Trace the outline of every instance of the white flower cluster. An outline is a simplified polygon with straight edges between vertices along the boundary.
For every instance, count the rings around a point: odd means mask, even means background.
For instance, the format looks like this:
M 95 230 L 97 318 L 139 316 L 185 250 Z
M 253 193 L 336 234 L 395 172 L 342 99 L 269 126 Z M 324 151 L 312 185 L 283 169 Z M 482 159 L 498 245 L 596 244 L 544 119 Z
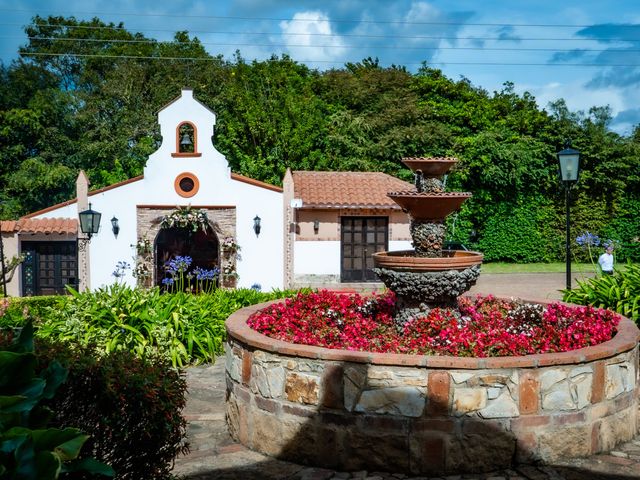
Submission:
M 210 223 L 206 211 L 202 209 L 193 209 L 189 206 L 185 207 L 179 207 L 175 210 L 162 218 L 160 225 L 161 228 L 185 228 L 190 229 L 194 232 L 200 230 L 205 231 L 210 227 Z

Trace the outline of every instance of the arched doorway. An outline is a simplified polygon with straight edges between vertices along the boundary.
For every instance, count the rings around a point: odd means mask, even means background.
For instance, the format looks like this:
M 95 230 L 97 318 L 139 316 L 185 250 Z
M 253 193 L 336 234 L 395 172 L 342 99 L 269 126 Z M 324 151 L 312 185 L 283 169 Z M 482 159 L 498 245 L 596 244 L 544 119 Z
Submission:
M 186 274 L 193 273 L 196 268 L 210 270 L 220 267 L 219 250 L 219 242 L 217 236 L 210 228 L 205 231 L 199 230 L 195 232 L 189 229 L 179 228 L 164 228 L 159 231 L 155 241 L 155 284 L 164 287 L 163 280 L 171 278 L 166 269 L 167 263 L 178 256 L 191 257 L 191 263 Z

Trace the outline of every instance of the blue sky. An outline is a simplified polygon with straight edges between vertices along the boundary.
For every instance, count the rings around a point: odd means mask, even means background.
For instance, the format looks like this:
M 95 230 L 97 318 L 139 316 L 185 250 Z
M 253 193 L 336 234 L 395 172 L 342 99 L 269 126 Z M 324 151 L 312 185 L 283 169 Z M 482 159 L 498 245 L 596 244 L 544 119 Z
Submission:
M 187 30 L 197 36 L 212 55 L 222 54 L 229 59 L 238 48 L 245 59 L 264 59 L 273 54 L 287 53 L 295 60 L 321 70 L 376 56 L 382 65 L 404 65 L 413 72 L 425 61 L 455 80 L 464 76 L 474 84 L 490 91 L 500 90 L 504 82 L 513 82 L 517 92 L 530 91 L 543 109 L 551 101 L 564 97 L 571 109 L 588 111 L 591 106 L 610 106 L 614 118 L 611 128 L 626 135 L 640 122 L 640 9 L 637 0 L 598 1 L 594 0 L 535 1 L 461 0 L 327 0 L 323 1 L 247 0 L 158 1 L 94 0 L 0 0 L 0 57 L 6 64 L 15 58 L 18 46 L 27 42 L 22 29 L 34 14 L 72 16 L 83 20 L 96 15 L 104 21 L 123 22 L 128 29 L 159 40 L 170 40 L 176 30 Z

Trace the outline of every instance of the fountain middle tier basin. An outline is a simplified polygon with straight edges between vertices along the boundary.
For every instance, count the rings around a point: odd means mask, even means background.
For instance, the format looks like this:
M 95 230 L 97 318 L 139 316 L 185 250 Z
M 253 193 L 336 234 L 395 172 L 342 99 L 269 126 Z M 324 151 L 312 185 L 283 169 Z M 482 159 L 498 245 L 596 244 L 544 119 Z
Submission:
M 465 192 L 445 192 L 441 193 L 406 191 L 401 191 L 397 192 L 391 192 L 386 195 L 399 205 L 403 210 L 408 212 L 414 220 L 425 221 L 433 220 L 437 221 L 441 221 L 449 215 L 459 209 L 463 202 L 471 197 L 471 193 Z
M 455 270 L 463 270 L 482 263 L 483 258 L 483 254 L 479 252 L 458 250 L 442 250 L 442 257 L 430 258 L 432 257 L 420 257 L 416 256 L 413 250 L 401 250 L 403 251 L 381 252 L 373 254 L 374 264 L 375 267 L 407 272 L 421 272 Z

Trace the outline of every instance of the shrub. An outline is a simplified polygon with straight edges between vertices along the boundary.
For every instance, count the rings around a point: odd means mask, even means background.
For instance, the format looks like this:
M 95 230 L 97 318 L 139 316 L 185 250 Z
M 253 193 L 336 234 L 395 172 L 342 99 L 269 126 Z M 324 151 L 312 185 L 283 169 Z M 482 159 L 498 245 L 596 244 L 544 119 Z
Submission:
M 49 314 L 51 307 L 55 307 L 62 297 L 56 296 L 38 296 L 36 297 L 11 297 L 4 299 L 0 299 L 0 328 L 13 328 L 21 326 L 27 317 L 32 317 L 38 320 Z
M 38 341 L 38 355 L 41 363 L 46 364 L 52 358 L 59 359 L 69 370 L 68 378 L 48 404 L 55 413 L 54 423 L 61 427 L 75 425 L 92 435 L 83 451 L 109 464 L 116 470 L 118 480 L 162 479 L 169 478 L 173 460 L 177 455 L 189 451 L 184 441 L 186 433 L 186 422 L 181 414 L 186 402 L 186 380 L 183 373 L 173 368 L 169 362 L 159 359 L 140 359 L 125 351 L 99 356 L 90 348 L 71 349 L 64 345 Z
M 493 214 L 487 219 L 484 232 L 479 242 L 479 248 L 484 254 L 484 258 L 488 261 L 508 261 L 525 263 L 538 262 L 548 262 L 554 260 L 557 256 L 556 250 L 560 243 L 560 238 L 553 228 L 555 223 L 555 214 L 552 208 L 539 199 L 529 199 L 518 204 L 504 202 L 496 204 Z
M 157 288 L 146 290 L 115 284 L 90 292 L 80 293 L 73 291 L 71 296 L 62 298 L 55 308 L 49 308 L 43 318 L 37 335 L 42 338 L 65 342 L 83 347 L 94 346 L 101 352 L 106 353 L 129 351 L 140 357 L 150 357 L 161 356 L 170 361 L 175 368 L 192 363 L 213 362 L 216 355 L 221 354 L 226 336 L 224 322 L 228 316 L 236 310 L 249 305 L 290 295 L 290 291 L 262 293 L 252 289 L 225 290 L 219 289 L 212 292 L 196 295 L 183 292 L 164 294 Z
M 619 210 L 605 230 L 605 235 L 611 238 L 619 239 L 619 243 L 616 252 L 617 259 L 622 261 L 629 260 L 636 262 L 640 262 L 640 198 L 624 198 L 621 203 Z
M 67 372 L 57 361 L 49 359 L 38 371 L 36 357 L 33 350 L 33 330 L 31 322 L 27 322 L 16 341 L 8 345 L 8 340 L 13 334 L 3 336 L 4 347 L 0 354 L 0 399 L 0 478 L 6 478 L 28 480 L 50 480 L 57 479 L 60 473 L 79 471 L 86 471 L 102 475 L 113 476 L 113 469 L 90 458 L 78 460 L 78 454 L 89 437 L 76 428 L 77 424 L 70 422 L 62 428 L 51 428 L 47 426 L 51 417 L 51 410 L 44 405 L 45 401 L 53 397 L 67 377 Z
M 628 262 L 624 270 L 616 269 L 613 275 L 602 275 L 590 278 L 585 281 L 578 281 L 578 285 L 575 289 L 563 291 L 563 300 L 567 302 L 611 309 L 634 320 L 636 323 L 640 322 L 640 265 Z

